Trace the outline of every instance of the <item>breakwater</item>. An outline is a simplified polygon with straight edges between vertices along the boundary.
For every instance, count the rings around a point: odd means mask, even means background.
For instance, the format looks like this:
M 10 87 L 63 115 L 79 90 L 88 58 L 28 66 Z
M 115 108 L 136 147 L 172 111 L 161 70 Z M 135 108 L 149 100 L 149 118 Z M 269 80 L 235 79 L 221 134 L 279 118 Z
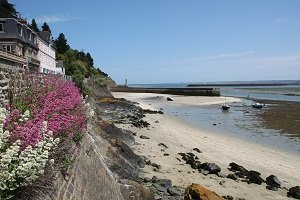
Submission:
M 220 89 L 218 88 L 143 88 L 131 87 L 119 86 L 117 87 L 111 88 L 109 89 L 113 92 L 122 92 L 141 93 L 149 93 L 168 94 L 177 95 L 196 96 L 220 96 Z
M 228 86 L 226 87 L 233 86 L 231 87 L 242 86 L 283 86 L 290 85 L 292 84 L 282 83 L 223 83 L 225 84 L 219 83 L 221 84 L 215 83 L 217 84 L 211 83 L 213 84 L 188 84 L 187 87 L 207 87 L 205 86 L 214 87 L 224 87 Z

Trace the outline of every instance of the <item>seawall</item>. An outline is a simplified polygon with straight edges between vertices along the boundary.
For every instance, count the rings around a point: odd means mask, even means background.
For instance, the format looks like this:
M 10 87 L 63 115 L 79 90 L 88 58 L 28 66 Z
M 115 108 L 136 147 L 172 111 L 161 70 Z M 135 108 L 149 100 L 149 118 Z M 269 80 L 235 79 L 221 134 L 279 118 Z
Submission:
M 113 92 L 123 92 L 142 93 L 149 93 L 168 94 L 176 95 L 195 96 L 220 96 L 220 89 L 218 88 L 146 88 L 128 87 L 120 86 L 118 87 L 111 88 L 109 89 Z

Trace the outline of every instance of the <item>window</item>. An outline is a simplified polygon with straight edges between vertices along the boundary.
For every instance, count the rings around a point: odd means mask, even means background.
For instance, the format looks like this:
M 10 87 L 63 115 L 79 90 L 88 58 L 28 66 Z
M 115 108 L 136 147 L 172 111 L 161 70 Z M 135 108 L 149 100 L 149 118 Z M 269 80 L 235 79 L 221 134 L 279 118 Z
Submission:
M 23 31 L 22 26 L 18 26 L 18 32 L 20 36 L 23 36 Z
M 0 32 L 4 32 L 4 24 L 2 23 L 0 23 Z
M 4 50 L 8 52 L 13 52 L 13 46 L 11 45 L 4 45 L 2 46 L 3 50 Z
M 37 44 L 37 39 L 35 34 L 32 34 L 32 37 L 31 35 L 33 43 L 36 44 Z
M 30 30 L 28 30 L 29 40 L 32 41 L 32 34 Z

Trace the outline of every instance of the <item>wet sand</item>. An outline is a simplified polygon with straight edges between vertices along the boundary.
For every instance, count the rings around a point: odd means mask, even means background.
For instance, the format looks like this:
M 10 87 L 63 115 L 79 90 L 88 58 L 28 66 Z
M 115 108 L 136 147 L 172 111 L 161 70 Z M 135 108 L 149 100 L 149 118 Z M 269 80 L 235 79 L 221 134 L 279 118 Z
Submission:
M 256 100 L 259 102 L 268 106 L 262 110 L 264 111 L 262 113 L 261 111 L 258 115 L 261 119 L 263 121 L 262 125 L 266 127 L 271 129 L 280 130 L 282 133 L 287 135 L 291 137 L 300 137 L 300 102 L 277 101 L 270 100 Z
M 153 167 L 147 165 L 144 169 L 145 177 L 151 177 L 154 175 L 160 178 L 169 178 L 176 185 L 184 187 L 193 183 L 199 183 L 210 189 L 215 191 L 221 195 L 230 195 L 237 197 L 248 199 L 273 199 L 291 199 L 286 196 L 287 189 L 279 189 L 279 191 L 271 191 L 266 189 L 266 184 L 259 185 L 246 183 L 241 181 L 234 181 L 230 179 L 219 177 L 215 175 L 204 175 L 193 169 L 183 161 L 178 160 L 179 156 L 178 153 L 183 152 L 183 153 L 192 152 L 199 157 L 201 162 L 213 162 L 220 166 L 222 170 L 221 173 L 225 176 L 231 172 L 227 169 L 230 162 L 235 162 L 250 170 L 255 170 L 261 173 L 263 179 L 272 174 L 276 175 L 282 183 L 283 187 L 289 188 L 300 184 L 300 156 L 267 147 L 247 141 L 225 135 L 218 134 L 211 131 L 204 130 L 194 127 L 178 118 L 167 114 L 161 115 L 151 115 L 147 114 L 145 120 L 151 124 L 150 129 L 141 129 L 133 127 L 129 125 L 119 125 L 120 127 L 128 129 L 136 133 L 136 144 L 133 148 L 136 153 L 144 156 L 152 162 L 159 164 L 163 167 L 157 171 L 153 171 Z M 166 96 L 153 94 L 113 93 L 116 98 L 122 97 L 132 101 L 138 102 L 140 106 L 146 109 L 160 109 L 159 104 L 149 105 L 146 99 L 153 98 L 160 98 L 165 104 Z M 218 104 L 223 99 L 211 97 L 201 98 L 201 102 L 197 96 L 197 103 L 206 104 Z M 169 103 L 184 103 L 192 104 L 196 102 L 192 97 L 181 97 L 181 101 L 177 101 L 178 97 L 176 96 L 176 102 Z M 192 150 L 194 148 L 198 148 L 204 153 L 198 153 Z M 163 143 L 169 147 L 165 149 L 157 144 Z M 141 134 L 149 137 L 151 139 L 140 139 Z M 163 155 L 166 153 L 170 154 L 167 156 Z M 234 97 L 233 101 L 238 100 Z

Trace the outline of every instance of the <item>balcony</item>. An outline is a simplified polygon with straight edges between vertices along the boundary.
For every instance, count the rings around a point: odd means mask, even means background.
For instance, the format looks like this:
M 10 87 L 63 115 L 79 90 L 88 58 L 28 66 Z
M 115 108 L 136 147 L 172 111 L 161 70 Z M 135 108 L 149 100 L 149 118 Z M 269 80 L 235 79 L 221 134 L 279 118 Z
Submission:
M 26 59 L 24 57 L 16 55 L 10 52 L 5 51 L 1 49 L 0 50 L 0 58 L 4 59 L 5 60 L 9 60 L 9 61 L 18 63 L 22 64 L 26 64 Z
M 28 63 L 39 66 L 40 65 L 40 61 L 31 57 L 28 57 Z

